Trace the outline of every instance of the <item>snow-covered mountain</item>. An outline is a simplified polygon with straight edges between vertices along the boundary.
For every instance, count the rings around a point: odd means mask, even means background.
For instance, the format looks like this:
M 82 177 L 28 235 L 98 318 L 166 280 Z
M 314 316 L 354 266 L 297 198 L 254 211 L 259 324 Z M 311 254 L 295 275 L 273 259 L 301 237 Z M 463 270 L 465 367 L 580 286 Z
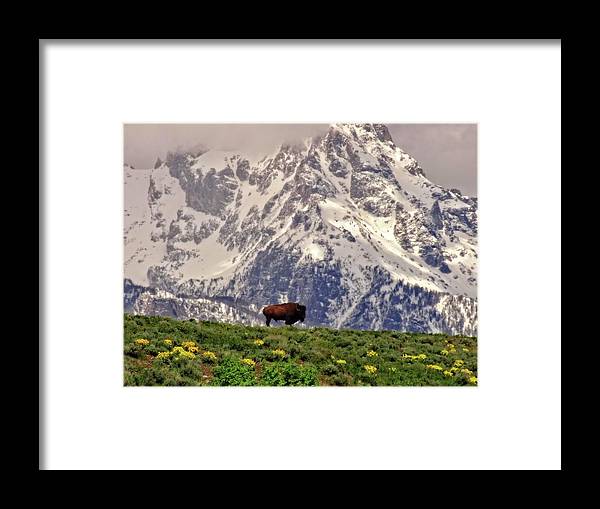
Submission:
M 294 145 L 283 145 L 269 154 L 247 154 L 204 149 L 188 153 L 169 153 L 165 162 L 158 160 L 152 169 L 133 169 L 125 165 L 125 309 L 134 313 L 167 315 L 190 318 L 262 323 L 261 307 L 269 303 L 299 301 L 307 305 L 307 325 L 368 329 L 395 329 L 477 335 L 477 199 L 431 183 L 415 159 L 395 145 L 386 127 L 380 124 L 333 124 L 325 135 Z

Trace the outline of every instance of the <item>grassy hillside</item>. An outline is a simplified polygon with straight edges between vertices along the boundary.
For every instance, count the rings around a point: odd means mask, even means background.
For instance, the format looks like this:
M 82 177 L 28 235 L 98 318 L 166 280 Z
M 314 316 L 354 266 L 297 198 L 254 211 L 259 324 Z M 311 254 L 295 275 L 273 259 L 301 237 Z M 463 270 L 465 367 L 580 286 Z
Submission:
M 176 386 L 191 385 L 279 386 L 284 385 L 306 386 L 313 385 L 356 386 L 458 386 L 477 385 L 477 339 L 473 337 L 381 331 L 338 330 L 325 328 L 257 327 L 209 322 L 180 321 L 162 317 L 136 316 L 126 314 L 124 320 L 124 384 L 129 386 L 142 385 Z

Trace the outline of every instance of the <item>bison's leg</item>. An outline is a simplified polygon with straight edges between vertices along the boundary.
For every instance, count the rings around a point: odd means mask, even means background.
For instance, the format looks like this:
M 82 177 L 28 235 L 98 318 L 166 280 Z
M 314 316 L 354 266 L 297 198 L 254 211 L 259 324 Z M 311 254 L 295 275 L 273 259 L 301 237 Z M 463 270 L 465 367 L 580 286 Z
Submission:
M 268 317 L 266 319 L 266 326 L 270 326 L 271 319 L 272 318 Z

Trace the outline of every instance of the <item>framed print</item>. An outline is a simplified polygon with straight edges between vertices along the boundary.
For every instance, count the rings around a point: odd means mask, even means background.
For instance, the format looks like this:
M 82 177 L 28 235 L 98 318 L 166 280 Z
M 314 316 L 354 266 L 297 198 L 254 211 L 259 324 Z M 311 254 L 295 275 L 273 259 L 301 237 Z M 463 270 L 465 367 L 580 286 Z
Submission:
M 561 469 L 561 303 L 560 299 L 561 213 L 561 41 L 220 41 L 216 40 L 120 41 L 41 40 L 40 44 L 41 228 L 43 240 L 40 292 L 40 469 Z

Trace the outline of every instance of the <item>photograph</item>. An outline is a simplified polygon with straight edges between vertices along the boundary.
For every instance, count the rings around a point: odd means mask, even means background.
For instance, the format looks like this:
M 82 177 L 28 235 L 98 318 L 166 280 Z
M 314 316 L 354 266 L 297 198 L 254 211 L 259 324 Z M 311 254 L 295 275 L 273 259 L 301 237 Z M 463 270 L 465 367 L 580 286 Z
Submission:
M 478 316 L 477 311 L 478 242 L 477 158 L 477 123 L 371 123 L 334 121 L 330 123 L 223 123 L 217 124 L 123 123 L 123 245 L 123 300 L 124 312 L 123 385 L 130 386 L 441 386 L 477 387 Z

